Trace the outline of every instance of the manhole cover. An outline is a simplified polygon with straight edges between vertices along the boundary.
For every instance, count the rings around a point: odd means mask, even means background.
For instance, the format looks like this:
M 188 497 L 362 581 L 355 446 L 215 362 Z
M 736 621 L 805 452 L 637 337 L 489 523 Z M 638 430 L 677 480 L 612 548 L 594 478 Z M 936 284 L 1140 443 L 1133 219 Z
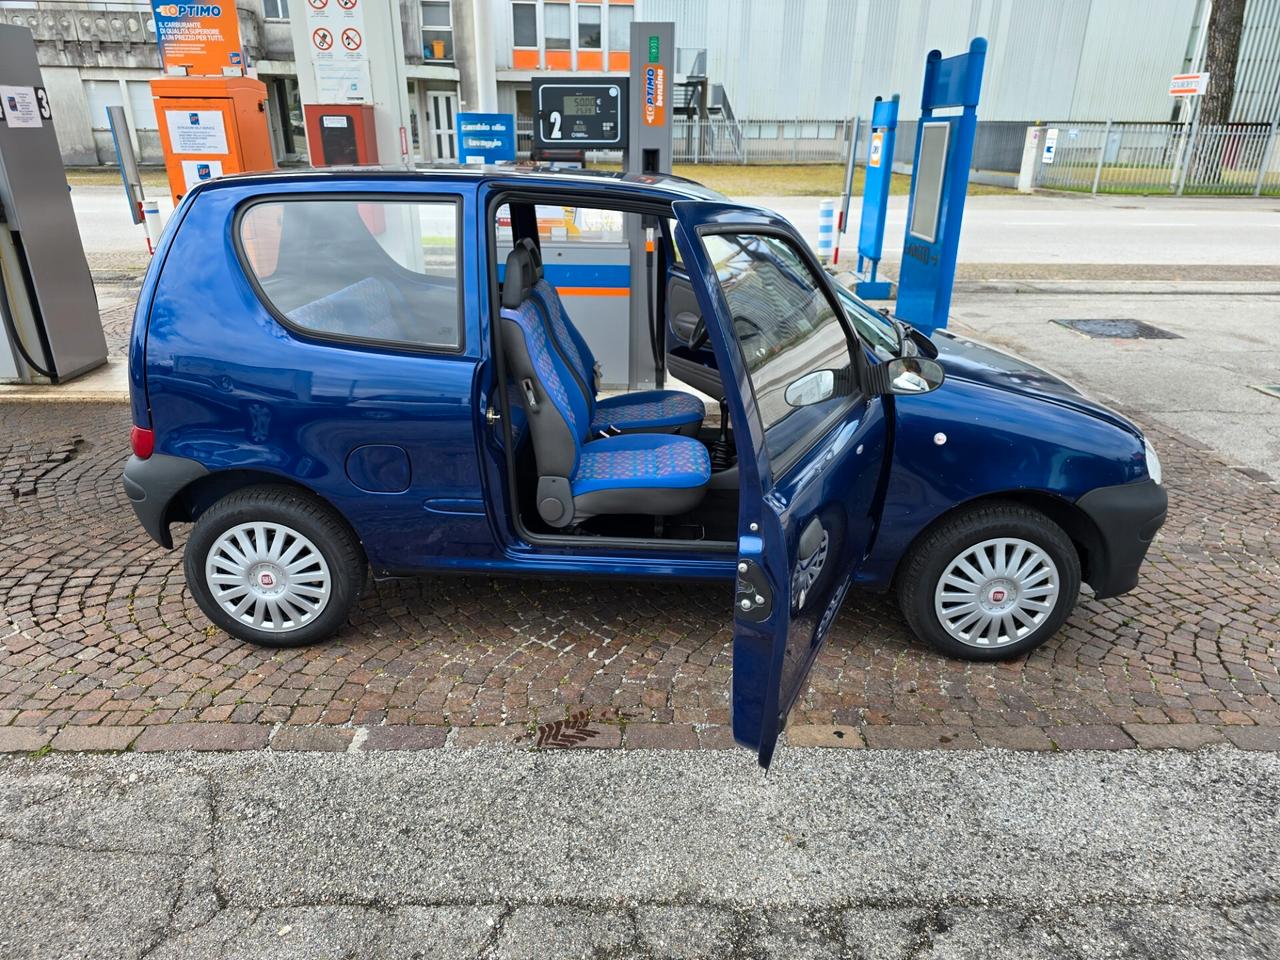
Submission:
M 1126 339 L 1181 339 L 1180 335 L 1155 327 L 1140 320 L 1121 318 L 1110 318 L 1106 319 L 1055 319 L 1053 322 L 1094 338 Z
M 1280 384 L 1274 384 L 1270 385 L 1250 385 L 1254 389 L 1275 399 L 1280 399 Z

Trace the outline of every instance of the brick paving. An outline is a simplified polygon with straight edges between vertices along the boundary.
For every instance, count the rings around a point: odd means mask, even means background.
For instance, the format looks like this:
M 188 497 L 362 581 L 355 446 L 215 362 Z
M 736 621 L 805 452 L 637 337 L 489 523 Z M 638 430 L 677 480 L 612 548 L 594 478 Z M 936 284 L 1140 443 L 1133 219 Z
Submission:
M 269 651 L 243 644 L 209 625 L 185 590 L 180 552 L 157 548 L 139 528 L 118 481 L 127 446 L 128 412 L 122 405 L 0 405 L 0 751 L 161 749 L 403 749 L 534 744 L 536 727 L 589 710 L 588 737 L 571 747 L 726 747 L 731 669 L 730 593 L 721 585 L 428 577 L 374 585 L 336 641 L 303 650 Z M 1084 600 L 1059 636 L 1024 660 L 997 665 L 947 661 L 912 639 L 892 602 L 878 597 L 851 596 L 792 716 L 792 743 L 875 748 L 1111 749 L 1138 746 L 1188 749 L 1223 742 L 1250 749 L 1280 749 L 1280 493 L 1274 483 L 1230 469 L 1193 441 L 1155 429 L 1171 497 L 1171 513 L 1135 593 L 1108 601 Z

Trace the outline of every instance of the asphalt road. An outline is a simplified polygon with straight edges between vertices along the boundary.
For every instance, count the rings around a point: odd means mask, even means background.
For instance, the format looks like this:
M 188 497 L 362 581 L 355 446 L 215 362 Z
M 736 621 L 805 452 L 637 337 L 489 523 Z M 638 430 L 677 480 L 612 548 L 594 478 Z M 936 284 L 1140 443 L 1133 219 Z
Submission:
M 960 263 L 1063 264 L 1276 265 L 1280 263 L 1280 198 L 1191 198 L 1007 194 L 977 196 L 966 199 L 959 252 Z M 771 208 L 787 217 L 812 242 L 816 242 L 819 198 L 795 197 L 741 198 Z M 886 222 L 885 258 L 899 260 L 905 228 L 907 196 L 891 196 Z M 846 255 L 855 251 L 861 199 L 856 197 L 850 209 L 855 231 L 845 234 L 842 245 Z
M 1009 194 L 976 196 L 967 199 L 960 248 L 961 263 L 1042 264 L 1113 264 L 1280 265 L 1280 199 L 1096 197 Z M 131 224 L 121 190 L 113 186 L 75 186 L 71 195 L 87 254 L 146 253 L 142 227 Z M 817 241 L 818 197 L 749 197 L 742 199 L 783 213 L 813 243 Z M 890 199 L 886 230 L 886 260 L 898 260 L 905 227 L 906 196 Z M 171 204 L 161 188 L 151 188 L 166 216 Z M 855 234 L 845 234 L 843 247 L 847 254 L 854 250 Z M 851 212 L 856 225 L 859 208 L 856 199 Z
M 1058 754 L 784 751 L 766 778 L 743 751 L 527 753 L 439 749 L 377 756 L 249 754 L 49 757 L 0 763 L 0 956 L 16 958 L 387 957 L 968 957 L 1263 958 L 1280 956 L 1280 755 L 1229 750 Z

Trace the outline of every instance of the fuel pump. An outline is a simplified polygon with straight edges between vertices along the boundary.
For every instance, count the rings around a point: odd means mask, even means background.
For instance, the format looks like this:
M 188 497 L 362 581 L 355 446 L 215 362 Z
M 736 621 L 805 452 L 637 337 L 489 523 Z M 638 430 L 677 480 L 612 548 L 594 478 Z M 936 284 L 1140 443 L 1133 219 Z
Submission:
M 77 226 L 54 127 L 50 103 L 43 86 L 33 36 L 26 27 L 0 23 L 0 203 L 0 379 L 28 383 L 39 377 L 57 384 L 106 363 L 107 350 L 93 284 Z

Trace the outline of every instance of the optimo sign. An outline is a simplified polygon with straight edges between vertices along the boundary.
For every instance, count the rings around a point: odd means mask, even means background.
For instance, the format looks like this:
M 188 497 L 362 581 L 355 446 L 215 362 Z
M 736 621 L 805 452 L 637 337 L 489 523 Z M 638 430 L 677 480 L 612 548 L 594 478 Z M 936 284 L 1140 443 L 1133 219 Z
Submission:
M 641 121 L 646 127 L 662 127 L 666 120 L 667 80 L 665 68 L 660 62 L 660 45 L 658 36 L 650 36 L 648 42 L 648 55 L 642 71 L 644 86 Z
M 233 0 L 215 4 L 169 3 L 152 0 L 152 7 L 164 71 L 168 73 L 180 73 L 183 69 L 189 75 L 219 76 L 243 74 L 245 64 L 239 36 L 238 19 Z

